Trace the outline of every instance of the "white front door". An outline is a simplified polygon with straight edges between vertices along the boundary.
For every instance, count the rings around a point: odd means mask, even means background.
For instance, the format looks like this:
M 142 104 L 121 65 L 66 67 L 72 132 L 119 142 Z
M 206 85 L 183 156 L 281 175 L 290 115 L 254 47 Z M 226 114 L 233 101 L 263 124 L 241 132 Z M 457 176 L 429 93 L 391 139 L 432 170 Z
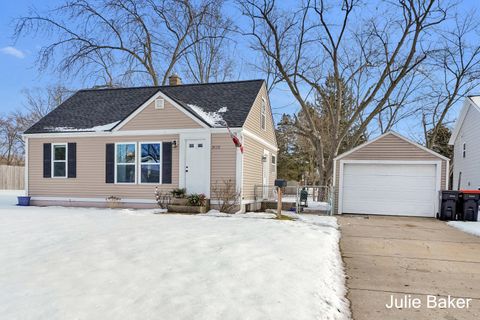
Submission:
M 269 153 L 268 151 L 264 151 L 264 155 L 262 161 L 262 175 L 263 195 L 263 199 L 268 199 L 269 193 L 269 163 L 270 165 Z
M 437 169 L 435 164 L 373 164 L 345 163 L 343 168 L 342 213 L 349 213 L 416 216 L 434 217 L 438 193 L 437 186 Z
M 187 193 L 202 193 L 207 194 L 208 186 L 208 179 L 204 176 L 208 172 L 207 168 L 208 164 L 208 152 L 205 139 L 186 139 L 185 149 L 185 186 L 187 190 Z

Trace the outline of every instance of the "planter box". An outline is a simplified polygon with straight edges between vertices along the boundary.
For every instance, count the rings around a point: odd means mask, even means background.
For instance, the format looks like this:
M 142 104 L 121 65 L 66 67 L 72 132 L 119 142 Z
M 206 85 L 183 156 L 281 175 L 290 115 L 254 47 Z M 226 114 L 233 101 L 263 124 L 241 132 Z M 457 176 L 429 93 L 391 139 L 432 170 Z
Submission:
M 170 205 L 175 205 L 186 206 L 188 201 L 187 198 L 172 198 L 171 201 Z
M 207 211 L 207 206 L 196 206 L 176 205 L 168 205 L 167 208 L 169 213 L 187 213 L 191 214 L 206 213 Z

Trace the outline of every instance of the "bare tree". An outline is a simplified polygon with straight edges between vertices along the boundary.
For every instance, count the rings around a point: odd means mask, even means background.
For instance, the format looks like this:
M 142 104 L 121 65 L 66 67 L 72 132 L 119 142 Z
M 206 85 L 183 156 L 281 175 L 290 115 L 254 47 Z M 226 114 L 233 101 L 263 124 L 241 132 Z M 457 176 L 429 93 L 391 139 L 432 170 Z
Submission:
M 25 118 L 28 118 L 29 123 L 25 123 L 26 126 L 32 125 L 53 110 L 70 96 L 73 94 L 73 91 L 64 87 L 65 86 L 49 86 L 45 88 L 33 88 L 21 90 L 24 97 Z
M 424 95 L 422 113 L 422 122 L 426 146 L 430 148 L 437 148 L 436 144 L 441 141 L 445 141 L 445 139 L 439 139 L 439 135 L 445 130 L 445 125 L 448 125 L 448 113 L 456 104 L 461 99 L 463 99 L 480 85 L 479 79 L 480 77 L 480 29 L 474 16 L 472 13 L 455 17 L 455 24 L 453 30 L 447 30 L 439 36 L 444 46 L 432 54 L 427 63 L 429 69 L 439 70 L 431 75 L 430 79 L 430 85 L 424 87 L 426 90 Z
M 188 37 L 188 42 L 192 44 L 190 48 L 186 53 L 182 63 L 184 66 L 186 76 L 196 83 L 207 83 L 213 81 L 217 82 L 222 81 L 231 77 L 234 70 L 234 60 L 228 49 L 234 42 L 231 36 L 237 30 L 232 20 L 221 11 L 223 0 L 219 0 L 217 5 L 204 15 L 199 22 L 195 24 Z
M 326 183 L 332 175 L 333 161 L 347 136 L 351 136 L 349 146 L 354 145 L 361 139 L 366 129 L 384 108 L 389 101 L 392 107 L 399 106 L 391 101 L 399 91 L 404 90 L 400 85 L 405 78 L 420 67 L 431 50 L 427 35 L 438 25 L 444 21 L 449 7 L 435 0 L 414 1 L 406 0 L 380 3 L 370 7 L 357 0 L 343 0 L 338 6 L 322 1 L 307 0 L 293 8 L 281 8 L 272 0 L 239 0 L 243 13 L 250 21 L 249 29 L 244 33 L 253 39 L 252 47 L 274 63 L 278 72 L 305 113 L 307 126 L 302 130 L 310 137 L 321 175 L 319 184 Z M 325 113 L 329 131 L 323 134 L 315 121 L 308 111 L 308 94 L 312 91 L 322 95 L 321 84 L 327 76 L 332 76 L 336 94 L 333 99 L 324 98 L 328 101 Z M 354 92 L 355 102 L 353 108 L 347 112 L 342 105 L 344 84 Z M 367 17 L 355 16 L 354 26 L 351 19 L 358 8 Z M 353 131 L 353 126 L 359 123 Z
M 71 0 L 51 11 L 44 13 L 32 11 L 30 15 L 18 19 L 14 33 L 16 38 L 29 34 L 42 33 L 48 35 L 54 40 L 39 51 L 38 63 L 41 70 L 50 67 L 64 75 L 77 76 L 80 72 L 85 79 L 94 79 L 107 87 L 127 82 L 139 82 L 155 85 L 165 84 L 176 65 L 195 44 L 223 36 L 223 34 L 202 34 L 196 37 L 190 36 L 194 30 L 208 21 L 205 17 L 222 5 L 223 0 L 203 0 L 198 3 L 188 0 L 102 0 L 98 1 L 88 0 Z M 59 56 L 61 61 L 54 61 Z
M 22 133 L 16 112 L 5 116 L 0 117 L 0 160 L 6 164 L 9 165 L 21 164 L 23 161 L 23 144 L 21 136 L 21 132 Z

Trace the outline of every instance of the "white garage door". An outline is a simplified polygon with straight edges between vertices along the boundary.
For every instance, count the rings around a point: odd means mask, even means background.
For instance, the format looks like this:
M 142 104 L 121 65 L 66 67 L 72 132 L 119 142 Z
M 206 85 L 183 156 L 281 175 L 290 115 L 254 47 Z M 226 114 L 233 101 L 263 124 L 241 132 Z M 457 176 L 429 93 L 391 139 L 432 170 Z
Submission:
M 432 164 L 367 164 L 345 163 L 343 169 L 343 176 L 342 213 L 349 213 L 419 216 L 435 217 L 437 197 L 436 184 L 436 165 Z

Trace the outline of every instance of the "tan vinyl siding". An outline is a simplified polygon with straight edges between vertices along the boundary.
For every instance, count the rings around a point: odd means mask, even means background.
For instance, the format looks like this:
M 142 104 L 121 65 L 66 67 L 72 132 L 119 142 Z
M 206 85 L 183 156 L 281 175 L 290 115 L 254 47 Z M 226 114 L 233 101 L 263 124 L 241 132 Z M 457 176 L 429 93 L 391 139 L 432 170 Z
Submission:
M 277 146 L 275 134 L 275 129 L 272 114 L 272 112 L 266 88 L 264 84 L 261 88 L 252 107 L 246 120 L 244 124 L 244 128 L 272 144 L 272 145 Z M 266 102 L 266 128 L 264 131 L 261 127 L 261 114 L 262 98 L 264 98 Z
M 28 146 L 29 159 L 28 163 L 29 175 L 28 188 L 30 196 L 53 197 L 92 198 L 104 199 L 110 195 L 118 196 L 122 198 L 154 200 L 155 184 L 146 185 L 138 184 L 105 184 L 105 147 L 106 143 L 127 142 L 162 142 L 178 140 L 178 135 L 167 135 L 162 136 L 99 137 L 57 138 L 30 138 Z M 66 179 L 62 178 L 43 178 L 43 143 L 63 143 L 77 142 L 77 178 Z M 172 184 L 158 185 L 162 191 L 169 191 L 178 186 L 179 175 L 179 148 L 173 148 L 172 161 Z
M 228 133 L 224 133 L 220 134 L 211 134 L 211 144 L 212 148 L 211 153 L 211 186 L 213 186 L 217 183 L 222 184 L 224 180 L 231 180 L 235 185 L 236 181 L 236 155 L 237 149 L 233 143 Z
M 377 160 L 420 161 L 442 161 L 441 176 L 441 189 L 446 189 L 447 180 L 446 179 L 447 161 L 440 158 L 392 134 L 388 134 L 376 141 L 366 146 L 361 148 L 354 152 L 336 161 L 335 184 L 335 213 L 338 208 L 338 198 L 339 192 L 338 187 L 340 179 L 340 160 Z
M 262 157 L 265 150 L 269 151 L 270 155 L 272 154 L 276 155 L 276 151 L 270 149 L 251 137 L 244 136 L 245 151 L 243 157 L 243 200 L 254 200 L 254 185 L 262 185 Z M 276 178 L 276 172 L 269 171 L 269 185 L 273 185 Z M 271 161 L 270 157 L 267 161 Z
M 148 130 L 171 129 L 199 128 L 203 127 L 187 115 L 178 109 L 166 100 L 164 101 L 164 109 L 155 109 L 155 101 L 153 102 L 129 121 L 120 129 L 121 131 L 134 130 Z

